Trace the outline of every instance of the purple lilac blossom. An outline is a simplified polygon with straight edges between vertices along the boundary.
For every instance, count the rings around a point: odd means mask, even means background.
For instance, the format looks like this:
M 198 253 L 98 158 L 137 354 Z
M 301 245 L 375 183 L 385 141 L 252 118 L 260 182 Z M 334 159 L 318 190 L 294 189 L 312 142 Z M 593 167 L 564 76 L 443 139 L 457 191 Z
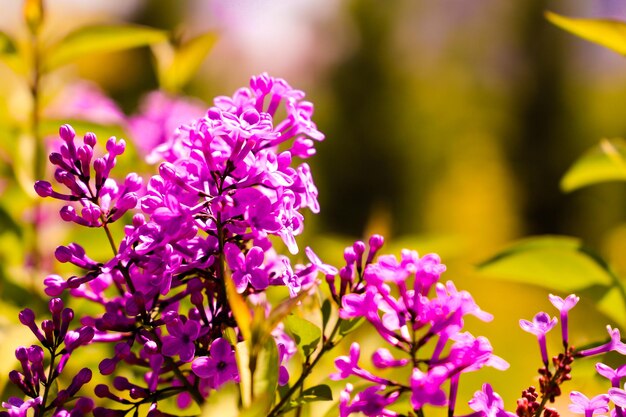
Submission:
M 535 315 L 532 322 L 523 319 L 519 321 L 520 326 L 523 330 L 533 334 L 537 337 L 540 348 L 543 364 L 547 367 L 549 365 L 546 341 L 546 333 L 552 329 L 557 324 L 557 318 L 551 318 L 546 312 L 540 312 Z
M 177 387 L 179 404 L 192 399 L 199 404 L 214 389 L 229 380 L 239 380 L 231 345 L 222 337 L 225 328 L 238 329 L 225 294 L 225 279 L 234 279 L 237 291 L 249 300 L 269 306 L 263 293 L 268 286 L 287 286 L 292 297 L 315 288 L 320 271 L 330 280 L 338 270 L 320 260 L 310 247 L 306 249 L 309 264 L 294 264 L 274 249 L 270 236 L 280 237 L 290 252 L 298 252 L 297 236 L 304 230 L 304 208 L 318 213 L 317 191 L 308 164 L 297 161 L 315 154 L 314 144 L 324 138 L 311 120 L 313 108 L 301 91 L 291 88 L 285 81 L 264 74 L 251 78 L 250 87 L 238 90 L 233 97 L 217 97 L 212 107 L 181 127 L 168 101 L 154 95 L 158 110 L 143 118 L 144 134 L 153 133 L 148 124 L 167 130 L 145 151 L 163 161 L 144 189 L 138 175 L 128 174 L 123 184 L 113 179 L 113 169 L 126 144 L 109 138 L 104 157 L 94 158 L 95 134 L 86 134 L 82 144 L 76 143 L 72 128 L 64 125 L 59 132 L 64 144 L 49 159 L 58 167 L 54 179 L 69 191 L 59 193 L 49 182 L 40 181 L 34 186 L 39 195 L 66 201 L 61 218 L 87 227 L 102 227 L 119 220 L 130 210 L 139 210 L 125 227 L 121 243 L 108 233 L 114 256 L 105 262 L 93 261 L 77 243 L 57 248 L 56 259 L 77 266 L 82 272 L 67 279 L 52 274 L 45 279 L 47 294 L 60 295 L 65 291 L 101 306 L 102 313 L 82 318 L 81 329 L 67 331 L 61 341 L 69 352 L 91 341 L 114 344 L 114 355 L 101 360 L 98 371 L 109 376 L 120 372 L 120 363 L 147 368 L 144 388 L 115 377 L 114 390 L 130 392 L 121 396 L 100 385 L 95 394 L 125 405 L 125 396 L 138 397 L 157 396 L 163 387 Z M 286 361 L 296 353 L 295 344 L 278 325 L 272 332 L 280 354 L 280 384 L 289 383 Z M 50 325 L 40 330 L 27 310 L 21 317 L 42 343 L 47 343 Z M 98 407 L 93 413 L 100 416 L 121 414 L 120 410 Z M 192 361 L 192 373 L 175 373 L 176 368 Z M 156 415 L 161 412 L 154 405 L 149 413 Z M 66 355 L 59 360 L 65 365 Z
M 375 403 L 385 396 L 384 408 L 408 390 L 413 413 L 428 404 L 438 406 L 448 405 L 450 415 L 454 414 L 454 407 L 460 375 L 489 365 L 500 370 L 508 369 L 508 363 L 493 354 L 493 349 L 487 338 L 462 332 L 465 316 L 472 315 L 483 321 L 490 321 L 494 316 L 481 310 L 467 291 L 459 291 L 450 280 L 445 284 L 438 282 L 440 275 L 445 269 L 437 255 L 431 254 L 420 258 L 416 251 L 402 250 L 400 261 L 392 255 L 373 256 L 380 248 L 383 240 L 373 237 L 370 241 L 370 253 L 362 265 L 366 247 L 363 242 L 358 242 L 344 251 L 345 266 L 339 270 L 341 281 L 338 289 L 333 279 L 328 281 L 331 292 L 341 304 L 339 315 L 342 320 L 366 319 L 376 330 L 382 339 L 396 348 L 394 356 L 385 348 L 378 348 L 372 356 L 372 362 L 377 369 L 412 366 L 410 380 L 404 383 L 390 380 L 365 370 L 359 365 L 360 347 L 356 342 L 351 346 L 349 356 L 337 357 L 335 364 L 338 371 L 330 376 L 335 380 L 353 377 L 375 384 L 356 394 L 355 400 L 349 403 L 353 389 L 349 383 L 342 394 L 340 409 L 343 415 L 360 412 L 370 415 L 356 406 L 363 396 L 371 399 Z M 421 347 L 430 343 L 432 347 L 430 356 L 422 356 Z M 450 394 L 444 393 L 443 386 L 449 382 Z M 388 415 L 382 409 L 378 409 L 379 415 Z
M 626 355 L 626 345 L 621 341 L 621 337 L 620 330 L 617 328 L 613 329 L 610 325 L 607 325 L 607 330 L 611 339 L 610 341 L 602 345 L 592 348 L 588 349 L 578 352 L 578 355 L 584 357 L 602 354 L 611 351 L 616 351 L 623 355 Z
M 577 304 L 580 299 L 579 297 L 573 294 L 568 295 L 565 299 L 555 295 L 549 293 L 549 299 L 552 304 L 560 311 L 561 327 L 562 331 L 562 340 L 565 347 L 569 346 L 568 345 L 568 312 Z
M 568 408 L 571 411 L 578 414 L 583 414 L 587 417 L 591 417 L 597 413 L 607 413 L 609 410 L 608 401 L 609 403 L 609 395 L 603 394 L 598 395 L 590 399 L 583 394 L 577 391 L 572 391 L 570 394 L 571 403 Z
M 482 390 L 475 393 L 473 398 L 469 402 L 470 408 L 476 412 L 479 417 L 515 417 L 514 413 L 509 412 L 504 409 L 504 402 L 498 393 L 494 392 L 490 384 L 486 383 L 482 385 Z

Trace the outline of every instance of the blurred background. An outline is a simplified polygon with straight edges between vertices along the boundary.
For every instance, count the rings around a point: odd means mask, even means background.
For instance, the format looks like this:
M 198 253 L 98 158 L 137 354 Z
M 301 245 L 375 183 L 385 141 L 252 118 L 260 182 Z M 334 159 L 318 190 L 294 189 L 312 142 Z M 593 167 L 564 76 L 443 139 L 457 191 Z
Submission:
M 574 37 L 550 25 L 542 15 L 547 9 L 570 16 L 626 18 L 625 0 L 502 1 L 498 0 L 393 0 L 158 0 L 152 1 L 48 0 L 45 36 L 55 40 L 79 26 L 94 23 L 130 22 L 170 31 L 185 38 L 211 30 L 219 39 L 197 73 L 180 92 L 207 106 L 215 95 L 231 95 L 237 87 L 246 85 L 250 76 L 266 71 L 305 91 L 316 108 L 314 119 L 326 138 L 310 162 L 320 194 L 321 214 L 307 217 L 307 233 L 299 240 L 314 247 L 324 258 L 339 264 L 343 246 L 372 232 L 384 233 L 392 252 L 404 247 L 439 253 L 449 268 L 444 277 L 471 291 L 482 308 L 497 315 L 493 324 L 468 323 L 473 332 L 490 337 L 497 353 L 513 365 L 505 374 L 488 371 L 462 378 L 460 399 L 468 398 L 488 378 L 512 411 L 521 390 L 531 384 L 540 362 L 535 339 L 518 328 L 518 318 L 531 318 L 539 309 L 550 308 L 543 288 L 486 279 L 475 272 L 474 266 L 515 240 L 530 235 L 555 234 L 577 236 L 610 260 L 618 271 L 626 272 L 626 191 L 623 184 L 605 184 L 565 194 L 559 188 L 559 180 L 574 160 L 601 139 L 626 136 L 626 58 Z M 78 80 L 108 97 L 126 116 L 140 111 L 143 96 L 160 87 L 153 57 L 148 47 L 113 53 L 92 55 L 48 76 L 42 93 L 51 113 L 62 119 Z M 0 121 L 28 119 L 28 88 L 4 65 L 0 69 Z M 575 346 L 604 338 L 607 319 L 584 302 L 573 313 Z M 0 29 L 27 43 L 28 36 L 21 19 L 21 1 L 0 0 Z M 596 394 L 607 388 L 598 380 L 575 377 L 593 374 L 592 363 L 576 369 L 571 387 Z M 2 237 L 2 261 L 17 268 L 26 255 L 14 253 L 20 239 Z M 11 177 L 6 172 L 0 184 L 0 198 L 4 207 L 12 206 Z M 48 249 L 68 242 L 69 237 L 50 225 Z M 23 207 L 7 209 L 17 223 L 30 221 Z M 4 297 L 7 317 L 20 299 Z M 554 353 L 561 343 L 555 339 L 552 347 Z

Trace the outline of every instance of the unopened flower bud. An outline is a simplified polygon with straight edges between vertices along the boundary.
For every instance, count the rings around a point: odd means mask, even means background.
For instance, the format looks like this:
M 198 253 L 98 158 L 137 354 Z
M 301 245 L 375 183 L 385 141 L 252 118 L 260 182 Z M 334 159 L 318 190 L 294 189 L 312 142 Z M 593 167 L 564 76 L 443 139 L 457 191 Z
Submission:
M 73 128 L 69 124 L 65 124 L 60 127 L 59 131 L 59 135 L 64 141 L 69 142 L 73 141 L 75 137 L 75 132 Z
M 91 132 L 87 132 L 84 136 L 83 141 L 86 145 L 88 145 L 93 148 L 96 144 L 97 142 L 97 138 L 95 134 Z
M 43 198 L 51 196 L 53 193 L 52 185 L 49 182 L 40 180 L 41 181 L 36 181 L 34 185 L 34 189 L 37 194 L 38 195 Z

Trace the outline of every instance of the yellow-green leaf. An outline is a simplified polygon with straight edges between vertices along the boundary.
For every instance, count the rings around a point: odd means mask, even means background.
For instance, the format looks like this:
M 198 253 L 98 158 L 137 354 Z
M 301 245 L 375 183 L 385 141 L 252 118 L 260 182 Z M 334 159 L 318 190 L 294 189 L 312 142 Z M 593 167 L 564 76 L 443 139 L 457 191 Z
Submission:
M 582 244 L 579 239 L 563 236 L 539 236 L 520 241 L 478 266 L 479 273 L 487 277 L 536 285 L 563 292 L 569 292 L 597 285 L 613 286 L 617 278 L 606 263 Z
M 562 178 L 560 186 L 565 192 L 569 192 L 585 186 L 608 181 L 626 181 L 626 142 L 621 139 L 613 139 L 611 140 L 603 139 L 600 143 L 588 151 L 575 162 Z
M 25 72 L 25 66 L 23 61 L 17 50 L 16 44 L 12 37 L 5 33 L 0 30 L 0 61 L 4 62 L 7 66 L 17 73 L 21 74 Z
M 285 329 L 290 336 L 292 336 L 299 350 L 305 358 L 311 356 L 317 348 L 322 336 L 322 331 L 316 325 L 305 319 L 293 315 L 289 315 L 284 320 Z
M 225 276 L 224 278 L 227 298 L 231 309 L 244 340 L 250 340 L 252 332 L 251 333 L 252 316 L 248 307 L 243 297 L 238 293 L 230 272 L 226 267 L 225 270 Z
M 608 19 L 596 19 L 574 18 L 567 17 L 551 12 L 546 12 L 546 18 L 555 25 L 571 33 L 589 41 L 606 47 L 623 55 L 626 55 L 626 23 L 620 21 Z
M 194 38 L 179 47 L 174 48 L 171 58 L 171 62 L 167 63 L 160 63 L 159 68 L 160 68 L 159 75 L 161 86 L 166 90 L 175 92 L 180 90 L 195 74 L 207 55 L 213 48 L 217 40 L 217 35 L 214 33 L 205 33 Z M 159 54 L 155 51 L 158 60 L 162 61 L 166 59 L 163 54 Z
M 72 32 L 55 45 L 50 48 L 43 61 L 44 70 L 49 71 L 91 54 L 118 51 L 162 42 L 167 40 L 167 32 L 152 28 L 135 25 L 103 25 L 101 26 L 87 26 Z

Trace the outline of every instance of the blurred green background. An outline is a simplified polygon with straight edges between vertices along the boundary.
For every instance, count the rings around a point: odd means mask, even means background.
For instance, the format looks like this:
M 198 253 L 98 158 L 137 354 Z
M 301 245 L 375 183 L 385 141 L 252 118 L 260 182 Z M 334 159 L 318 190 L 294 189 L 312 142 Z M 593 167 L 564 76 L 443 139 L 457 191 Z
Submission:
M 229 95 L 252 75 L 266 71 L 305 91 L 316 107 L 315 121 L 327 137 L 310 163 L 320 193 L 321 215 L 307 217 L 307 231 L 299 241 L 312 246 L 325 259 L 339 265 L 343 246 L 374 231 L 386 235 L 390 252 L 407 246 L 423 253 L 438 252 L 449 267 L 444 277 L 472 292 L 482 308 L 497 316 L 489 325 L 469 321 L 471 331 L 490 337 L 498 354 L 513 364 L 506 373 L 488 371 L 462 378 L 461 404 L 488 379 L 513 411 L 519 392 L 531 384 L 540 362 L 535 339 L 518 328 L 519 317 L 529 319 L 540 309 L 550 309 L 545 288 L 484 278 L 473 267 L 515 240 L 529 235 L 554 234 L 577 236 L 608 259 L 618 272 L 626 273 L 626 192 L 623 184 L 605 184 L 565 194 L 559 188 L 559 180 L 574 160 L 600 139 L 626 136 L 626 60 L 614 53 L 578 39 L 550 25 L 542 15 L 546 9 L 573 16 L 626 18 L 626 3 L 622 0 L 505 1 L 497 0 L 393 0 L 204 0 L 104 1 L 55 0 L 47 2 L 46 37 L 59 38 L 76 27 L 92 23 L 131 22 L 167 30 L 185 37 L 208 31 L 216 32 L 219 40 L 183 93 L 209 103 L 215 95 Z M 47 77 L 42 95 L 48 103 L 79 79 L 91 81 L 117 102 L 128 115 L 136 111 L 142 95 L 160 86 L 149 47 L 122 52 L 92 55 Z M 15 322 L 16 311 L 35 293 L 41 294 L 40 283 L 28 281 L 19 270 L 27 256 L 19 229 L 29 222 L 28 199 L 21 199 L 9 154 L 0 152 L 0 199 L 4 217 L 0 234 L 3 285 L 1 294 L 4 322 Z M 0 124 L 27 124 L 30 103 L 26 84 L 4 66 L 0 66 Z M 582 345 L 605 337 L 604 325 L 612 322 L 584 300 L 573 312 L 573 345 Z M 21 21 L 21 1 L 0 0 L 0 29 L 27 43 L 28 37 Z M 592 363 L 575 368 L 574 381 L 568 385 L 594 395 L 607 388 L 597 379 L 581 377 L 592 375 Z M 52 220 L 44 231 L 44 249 L 50 251 L 74 238 Z M 11 353 L 22 334 L 7 324 L 0 333 L 2 349 Z M 1 129 L 3 143 L 20 141 L 16 130 Z M 105 239 L 82 231 L 82 240 Z M 561 344 L 555 335 L 551 348 L 554 353 Z M 49 262 L 45 273 L 60 269 Z

